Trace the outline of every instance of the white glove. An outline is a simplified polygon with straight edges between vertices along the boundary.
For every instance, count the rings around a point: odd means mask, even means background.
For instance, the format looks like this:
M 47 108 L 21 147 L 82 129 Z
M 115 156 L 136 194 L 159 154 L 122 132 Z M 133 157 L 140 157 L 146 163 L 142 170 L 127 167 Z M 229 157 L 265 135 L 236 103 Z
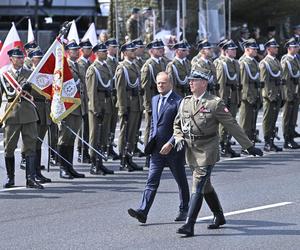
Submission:
M 175 146 L 177 152 L 182 151 L 180 150 L 184 149 L 185 145 L 186 145 L 186 141 L 183 139 L 179 139 L 181 140 L 176 141 Z

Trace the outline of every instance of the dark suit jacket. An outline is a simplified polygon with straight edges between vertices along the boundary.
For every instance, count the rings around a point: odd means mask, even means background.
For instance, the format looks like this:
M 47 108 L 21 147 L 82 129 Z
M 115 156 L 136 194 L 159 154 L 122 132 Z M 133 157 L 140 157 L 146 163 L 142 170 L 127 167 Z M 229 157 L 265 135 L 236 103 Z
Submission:
M 182 97 L 177 94 L 173 91 L 172 92 L 166 101 L 159 115 L 158 112 L 159 95 L 152 97 L 152 113 L 150 133 L 149 141 L 145 148 L 145 153 L 149 155 L 155 152 L 159 152 L 161 148 L 165 143 L 169 142 L 174 145 L 175 141 L 173 135 L 173 123 L 177 113 Z M 174 151 L 174 149 L 171 150 Z

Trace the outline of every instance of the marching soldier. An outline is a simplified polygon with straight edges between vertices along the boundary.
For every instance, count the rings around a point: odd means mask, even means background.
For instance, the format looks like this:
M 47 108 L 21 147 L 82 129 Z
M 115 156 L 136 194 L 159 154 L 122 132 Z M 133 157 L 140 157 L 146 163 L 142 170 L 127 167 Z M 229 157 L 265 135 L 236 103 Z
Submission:
M 132 40 L 139 38 L 141 34 L 140 33 L 140 25 L 139 21 L 140 15 L 140 9 L 135 7 L 131 10 L 131 14 L 130 18 L 126 21 L 126 30 L 128 37 L 129 41 L 134 41 Z
M 240 76 L 242 88 L 241 95 L 240 118 L 240 125 L 244 130 L 250 140 L 254 143 L 257 141 L 257 135 L 256 124 L 258 112 L 262 105 L 261 86 L 259 75 L 259 67 L 258 63 L 255 58 L 257 55 L 258 46 L 255 39 L 249 39 L 244 42 L 244 46 L 245 52 L 239 61 L 240 65 Z
M 38 113 L 39 121 L 37 125 L 38 138 L 36 144 L 36 156 L 35 160 L 36 176 L 36 180 L 37 180 L 41 183 L 47 183 L 51 182 L 51 179 L 47 178 L 46 177 L 42 175 L 41 170 L 45 168 L 44 166 L 41 166 L 41 153 L 42 141 L 44 138 L 46 134 L 51 123 L 50 114 L 50 102 L 44 96 L 40 94 L 34 89 L 30 92 L 34 98 L 34 102 L 36 106 L 36 109 Z M 32 64 L 32 70 L 35 69 L 42 58 L 44 54 L 43 53 L 38 46 L 37 48 L 29 52 L 29 55 L 28 55 L 31 60 Z
M 228 108 L 232 116 L 235 118 L 238 111 L 238 107 L 240 103 L 240 82 L 239 84 L 240 76 L 240 69 L 239 64 L 237 60 L 235 60 L 237 47 L 233 41 L 229 40 L 222 47 L 225 53 L 225 57 L 217 66 L 216 70 L 217 80 L 220 86 L 219 93 L 220 97 Z M 221 146 L 221 150 L 222 156 L 238 157 L 241 155 L 234 151 L 231 147 L 230 139 L 230 135 L 227 131 L 224 126 L 220 125 L 220 131 L 219 131 L 221 139 L 220 142 Z
M 96 59 L 92 65 L 88 68 L 86 76 L 87 90 L 88 95 L 89 125 L 90 136 L 89 141 L 92 147 L 104 152 L 108 144 L 111 122 L 113 106 L 112 94 L 113 86 L 113 74 L 111 70 L 108 66 L 105 60 L 107 59 L 107 46 L 103 43 L 99 43 L 93 47 L 93 51 L 96 55 Z M 102 157 L 97 155 L 92 149 L 90 152 L 92 164 L 91 165 L 90 173 L 95 175 L 102 174 L 112 174 L 115 173 L 104 166 Z
M 279 45 L 273 37 L 265 45 L 267 53 L 266 57 L 261 61 L 259 65 L 260 69 L 260 81 L 264 83 L 264 88 L 262 89 L 263 103 L 264 112 L 263 115 L 263 128 L 265 144 L 264 149 L 266 151 L 276 151 L 274 152 L 282 151 L 282 149 L 274 144 L 274 140 L 276 133 L 276 123 L 282 102 L 282 68 L 280 62 L 275 58 L 278 53 L 278 49 Z
M 208 81 L 210 76 L 202 72 L 196 71 L 192 71 L 190 78 L 190 86 L 192 95 L 185 97 L 180 104 L 179 110 L 174 122 L 174 130 L 175 146 L 179 152 L 187 144 L 185 153 L 187 162 L 193 173 L 193 180 L 192 191 L 186 223 L 176 231 L 177 233 L 192 237 L 194 234 L 194 226 L 204 198 L 208 205 L 214 216 L 213 223 L 208 226 L 208 229 L 216 229 L 226 223 L 222 207 L 210 179 L 211 173 L 216 162 L 219 161 L 219 151 L 218 147 L 219 141 L 218 131 L 219 123 L 222 123 L 226 128 L 249 153 L 253 155 L 263 155 L 262 151 L 254 147 L 253 145 L 231 114 L 223 101 L 219 97 L 212 95 L 206 91 Z
M 188 81 L 188 77 L 190 73 L 191 66 L 189 62 L 186 57 L 187 57 L 189 49 L 185 41 L 180 41 L 182 42 L 176 43 L 173 47 L 174 50 L 175 48 L 175 58 L 167 65 L 167 69 L 166 70 L 168 73 L 172 78 L 173 84 L 173 88 L 176 93 L 183 97 L 189 94 L 190 93 L 189 88 Z
M 146 46 L 149 50 L 150 58 L 146 61 L 141 70 L 141 85 L 144 92 L 144 98 L 143 103 L 144 101 L 145 115 L 145 121 L 146 125 L 144 139 L 144 144 L 146 145 L 148 141 L 150 128 L 151 116 L 151 98 L 157 94 L 156 83 L 156 76 L 160 71 L 165 71 L 166 67 L 165 61 L 161 59 L 164 54 L 164 43 L 160 40 L 155 40 L 150 43 Z
M 68 179 L 79 178 L 83 178 L 86 176 L 77 172 L 73 167 L 73 160 L 74 148 L 75 136 L 72 132 L 78 133 L 81 126 L 81 107 L 78 107 L 73 111 L 64 119 L 62 121 L 58 128 L 58 153 L 65 158 L 60 158 L 61 163 L 60 170 L 60 178 Z M 68 60 L 68 64 L 70 68 L 73 77 L 78 89 L 80 89 L 80 85 L 79 70 L 77 61 L 79 57 L 79 45 L 73 40 L 68 43 L 66 47 L 67 52 L 69 56 Z
M 134 60 L 134 64 L 135 64 L 139 72 L 140 72 L 145 62 L 144 58 L 143 58 L 145 51 L 145 46 L 142 40 L 140 39 L 136 39 L 132 42 L 135 44 L 136 48 L 135 55 L 136 53 L 136 59 Z M 142 132 L 141 130 L 140 132 L 141 124 L 142 124 L 143 110 L 142 110 L 140 114 L 138 130 L 137 131 L 136 138 L 136 142 L 134 148 L 134 154 L 140 157 L 144 157 L 145 155 L 138 147 L 138 143 L 140 139 Z M 140 102 L 143 103 L 143 91 L 141 88 L 140 93 Z
M 206 39 L 199 42 L 197 48 L 199 51 L 198 55 L 192 59 L 192 70 L 204 71 L 211 75 L 211 79 L 209 80 L 208 89 L 212 94 L 217 94 L 218 88 L 219 90 L 219 86 L 216 82 L 217 78 L 216 77 L 216 69 L 212 61 L 211 62 L 212 56 L 212 50 L 213 46 Z
M 32 188 L 43 189 L 42 185 L 35 180 L 35 165 L 37 133 L 37 127 L 38 115 L 34 105 L 32 96 L 29 94 L 31 91 L 31 84 L 26 81 L 32 72 L 24 67 L 24 53 L 18 48 L 14 48 L 7 52 L 12 65 L 10 69 L 1 75 L 2 89 L 2 93 L 6 92 L 7 99 L 8 101 L 6 109 L 7 110 L 14 100 L 17 94 L 15 89 L 19 89 L 17 85 L 21 86 L 22 95 L 9 114 L 5 122 L 4 129 L 4 147 L 5 161 L 8 180 L 4 185 L 4 188 L 12 188 L 15 184 L 15 159 L 14 154 L 19 139 L 20 133 L 22 134 L 23 144 L 23 151 L 25 155 L 26 163 L 26 188 Z
M 78 60 L 78 66 L 80 82 L 80 89 L 81 105 L 82 121 L 82 125 L 79 132 L 80 137 L 83 134 L 83 139 L 86 141 L 90 140 L 89 139 L 89 134 L 88 111 L 88 101 L 86 81 L 85 77 L 88 68 L 91 64 L 90 59 L 89 61 L 92 51 L 92 46 L 91 41 L 87 40 L 85 41 L 81 41 L 79 44 L 80 48 L 81 46 L 82 55 Z M 83 144 L 79 139 L 78 141 L 78 161 L 84 163 L 90 163 L 89 149 L 87 145 Z M 81 131 L 83 130 L 83 133 Z
M 300 65 L 299 61 L 296 56 L 299 50 L 299 44 L 294 37 L 286 42 L 285 46 L 287 49 L 287 54 L 281 58 L 281 63 L 283 70 L 283 74 L 282 74 L 285 85 L 283 86 L 285 103 L 283 107 L 283 121 L 282 123 L 284 139 L 284 148 L 291 149 L 296 149 L 300 148 L 300 145 L 294 141 L 294 133 L 296 125 L 297 118 L 299 105 L 299 89 L 300 69 Z M 296 119 L 293 118 L 296 117 Z
M 113 148 L 116 128 L 118 120 L 118 109 L 116 105 L 117 103 L 117 98 L 115 82 L 115 75 L 116 69 L 119 63 L 118 58 L 117 59 L 119 45 L 116 39 L 115 38 L 111 38 L 106 41 L 107 49 L 107 58 L 106 60 L 107 64 L 111 69 L 113 75 L 112 86 L 112 98 L 113 102 L 112 113 L 110 128 L 109 142 L 110 144 L 108 151 L 108 155 L 114 160 L 118 160 L 119 159 L 119 155 L 115 152 Z
M 119 111 L 120 119 L 120 123 L 119 150 L 120 155 L 121 159 L 121 171 L 125 168 L 129 171 L 140 170 L 144 170 L 132 161 L 132 153 L 133 149 L 136 139 L 136 131 L 138 130 L 140 114 L 142 110 L 142 105 L 139 94 L 140 90 L 140 73 L 134 63 L 135 56 L 135 52 L 136 48 L 134 42 L 129 42 L 121 45 L 121 51 L 124 55 L 124 61 L 119 64 L 116 71 L 116 81 L 117 97 L 118 101 L 117 104 Z
M 37 48 L 39 46 L 35 43 L 37 42 L 31 41 L 33 42 L 26 43 L 24 46 L 25 52 L 27 56 L 25 58 L 24 62 L 24 66 L 25 68 L 30 70 L 31 68 L 32 70 L 32 65 L 33 65 L 30 56 L 29 58 L 29 53 L 33 50 Z

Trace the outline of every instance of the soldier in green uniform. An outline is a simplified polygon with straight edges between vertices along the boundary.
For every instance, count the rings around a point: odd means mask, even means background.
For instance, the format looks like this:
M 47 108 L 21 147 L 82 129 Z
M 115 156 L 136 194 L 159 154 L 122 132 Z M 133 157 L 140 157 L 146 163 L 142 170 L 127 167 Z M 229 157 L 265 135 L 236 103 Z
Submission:
M 224 59 L 217 65 L 216 72 L 218 84 L 220 85 L 219 94 L 220 97 L 228 108 L 232 116 L 235 118 L 238 111 L 238 107 L 240 104 L 240 69 L 239 64 L 237 60 L 235 60 L 237 46 L 235 44 L 232 40 L 228 40 L 222 47 L 225 53 Z M 241 156 L 231 148 L 230 138 L 231 136 L 221 123 L 219 131 L 221 139 L 220 141 L 221 149 L 221 155 L 226 157 L 227 156 L 232 157 L 237 157 Z
M 258 63 L 255 58 L 257 54 L 258 46 L 255 39 L 249 39 L 244 42 L 244 48 L 245 52 L 239 61 L 240 65 L 240 76 L 242 88 L 241 95 L 240 118 L 239 124 L 244 130 L 250 140 L 255 144 L 257 135 L 256 124 L 258 112 L 262 105 L 261 86 L 259 75 L 259 67 Z
M 38 134 L 37 131 L 37 122 L 39 118 L 30 94 L 31 90 L 31 84 L 27 82 L 27 80 L 32 72 L 24 67 L 24 53 L 18 48 L 14 48 L 7 52 L 11 62 L 12 66 L 7 72 L 21 87 L 23 92 L 23 95 L 15 105 L 5 121 L 4 130 L 4 152 L 6 169 L 8 178 L 6 183 L 4 184 L 4 188 L 12 188 L 15 184 L 15 159 L 14 154 L 21 133 L 23 141 L 23 151 L 25 155 L 26 165 L 26 188 L 32 188 L 43 189 L 43 186 L 36 181 L 35 176 L 35 171 L 36 143 Z M 8 102 L 6 108 L 7 110 L 16 97 L 17 93 L 13 87 L 13 83 L 11 83 L 1 75 L 2 90 L 1 93 L 5 92 Z
M 146 61 L 141 70 L 141 85 L 144 92 L 143 100 L 143 104 L 145 109 L 145 122 L 146 124 L 144 138 L 144 144 L 146 145 L 148 142 L 150 128 L 151 116 L 151 100 L 153 96 L 157 94 L 156 81 L 156 76 L 160 71 L 165 71 L 166 67 L 165 60 L 161 59 L 164 54 L 164 43 L 160 40 L 155 40 L 150 43 L 146 46 L 149 50 L 150 58 Z
M 291 149 L 296 149 L 300 148 L 300 145 L 295 142 L 294 137 L 295 125 L 293 117 L 298 115 L 299 99 L 299 89 L 300 69 L 300 65 L 299 60 L 295 57 L 299 51 L 299 44 L 294 37 L 286 42 L 285 46 L 287 49 L 287 54 L 281 58 L 281 63 L 283 71 L 282 77 L 285 82 L 285 85 L 283 85 L 284 95 L 284 99 L 285 103 L 283 107 L 283 120 L 282 124 L 284 139 L 284 148 Z
M 263 103 L 263 107 L 264 111 L 263 116 L 263 128 L 265 144 L 264 149 L 266 151 L 282 151 L 282 149 L 274 144 L 274 138 L 276 134 L 276 123 L 282 102 L 282 68 L 280 63 L 276 57 L 278 53 L 278 49 L 279 45 L 273 37 L 265 45 L 267 53 L 266 57 L 261 61 L 259 65 L 260 69 L 260 81 L 264 83 L 264 88 L 262 89 Z
M 110 68 L 113 74 L 112 87 L 112 98 L 113 102 L 112 113 L 110 128 L 109 142 L 108 155 L 110 157 L 114 160 L 118 160 L 119 159 L 119 155 L 115 152 L 113 148 L 116 128 L 118 120 L 118 109 L 116 105 L 117 103 L 117 97 L 115 83 L 115 75 L 116 69 L 119 63 L 117 55 L 118 55 L 118 51 L 119 45 L 116 39 L 115 38 L 111 38 L 106 41 L 107 49 L 107 58 L 106 60 L 107 64 Z
M 213 47 L 206 39 L 198 42 L 197 48 L 199 51 L 198 55 L 193 58 L 192 61 L 192 70 L 198 70 L 206 72 L 210 74 L 211 75 L 211 79 L 209 81 L 208 87 L 208 91 L 216 95 L 218 91 L 219 87 L 216 76 L 216 70 L 215 66 L 211 60 L 212 60 L 212 56 L 213 52 L 212 49 Z
M 117 105 L 119 110 L 120 120 L 120 132 L 119 141 L 118 145 L 121 159 L 121 171 L 126 167 L 128 171 L 141 170 L 143 169 L 132 161 L 132 153 L 136 139 L 136 133 L 138 129 L 139 124 L 139 120 L 140 114 L 142 110 L 142 105 L 139 94 L 140 90 L 140 73 L 134 63 L 136 46 L 134 42 L 129 42 L 121 45 L 121 51 L 124 56 L 124 60 L 118 66 L 116 72 L 116 76 L 117 101 Z
M 27 69 L 31 69 L 33 64 L 32 63 L 30 56 L 29 58 L 29 53 L 33 50 L 37 48 L 38 46 L 36 42 L 32 41 L 33 42 L 26 43 L 24 46 L 25 52 L 27 56 L 25 57 L 24 62 L 24 67 Z
M 36 156 L 35 160 L 36 174 L 36 180 L 37 180 L 41 183 L 46 183 L 51 182 L 51 179 L 47 178 L 46 177 L 42 175 L 41 170 L 42 169 L 41 162 L 41 153 L 42 141 L 40 140 L 43 140 L 46 134 L 51 123 L 50 114 L 50 101 L 33 89 L 31 93 L 34 98 L 34 102 L 36 106 L 36 109 L 38 113 L 39 121 L 37 124 L 38 138 L 36 144 Z M 32 62 L 32 70 L 34 70 L 42 58 L 44 54 L 43 53 L 38 46 L 37 48 L 29 52 L 29 55 L 28 55 Z M 43 168 L 45 168 L 44 165 Z
M 132 42 L 135 44 L 136 48 L 135 55 L 136 53 L 136 58 L 134 59 L 134 63 L 140 72 L 145 62 L 144 56 L 145 50 L 145 46 L 142 40 L 140 39 L 136 39 Z M 138 143 L 140 140 L 142 133 L 141 128 L 143 113 L 143 108 L 140 114 L 140 119 L 139 124 L 136 136 L 136 141 L 133 152 L 136 155 L 140 157 L 144 157 L 145 155 L 138 147 Z M 143 103 L 143 92 L 142 88 L 139 94 L 140 94 L 140 102 Z
M 59 124 L 58 129 L 58 153 L 65 158 L 60 158 L 60 178 L 70 179 L 77 178 L 84 178 L 86 175 L 78 173 L 73 167 L 74 144 L 76 137 L 70 130 L 71 128 L 73 132 L 78 133 L 81 126 L 81 107 L 79 106 L 66 117 L 62 120 L 62 124 Z M 80 89 L 80 85 L 79 70 L 77 61 L 79 57 L 79 52 L 80 46 L 73 40 L 68 43 L 69 44 L 65 47 L 69 57 L 68 60 L 68 64 L 70 68 L 73 77 L 78 89 Z
M 193 173 L 193 180 L 192 191 L 186 223 L 176 231 L 177 233 L 192 237 L 194 234 L 194 226 L 204 198 L 208 205 L 214 216 L 213 222 L 207 229 L 215 229 L 226 223 L 221 204 L 215 191 L 210 179 L 211 173 L 215 164 L 219 159 L 219 148 L 218 150 L 219 140 L 218 131 L 219 123 L 222 123 L 226 128 L 249 153 L 253 155 L 262 155 L 262 151 L 254 147 L 252 143 L 248 138 L 231 114 L 223 101 L 219 97 L 212 95 L 206 91 L 208 82 L 210 76 L 201 71 L 192 71 L 190 78 L 190 86 L 192 95 L 184 98 L 180 105 L 179 110 L 174 122 L 174 129 L 175 147 L 180 151 L 186 144 L 186 160 Z
M 129 41 L 133 41 L 135 39 L 139 38 L 141 35 L 140 29 L 141 29 L 139 20 L 140 16 L 140 9 L 135 7 L 131 11 L 131 15 L 127 21 L 126 22 L 126 30 L 128 37 Z
M 99 43 L 93 47 L 93 51 L 96 55 L 96 59 L 92 65 L 88 68 L 86 78 L 88 99 L 89 121 L 89 127 L 90 135 L 89 142 L 92 147 L 103 152 L 105 151 L 108 144 L 111 122 L 113 106 L 112 93 L 113 87 L 113 83 L 112 83 L 114 75 L 106 62 L 107 56 L 107 46 L 103 43 Z M 92 163 L 90 173 L 95 175 L 102 174 L 112 174 L 115 173 L 104 166 L 102 157 L 92 150 L 90 152 Z
M 88 41 L 90 40 L 80 41 L 79 45 L 81 48 L 82 56 L 77 60 L 79 73 L 80 83 L 80 89 L 81 105 L 82 121 L 82 125 L 79 132 L 79 135 L 82 136 L 85 141 L 89 141 L 89 134 L 88 111 L 88 102 L 87 93 L 86 80 L 85 78 L 87 69 L 91 64 L 90 60 L 89 60 L 92 53 L 92 45 L 90 41 Z M 78 155 L 78 162 L 89 163 L 90 163 L 89 149 L 87 145 L 82 143 L 79 139 L 78 142 L 78 149 L 77 147 Z
M 166 70 L 171 77 L 173 84 L 173 90 L 178 94 L 183 97 L 188 95 L 190 93 L 189 88 L 188 81 L 188 77 L 190 73 L 191 67 L 190 63 L 186 58 L 188 54 L 189 49 L 185 41 L 181 41 L 172 46 L 175 51 L 175 56 L 173 60 L 168 64 Z

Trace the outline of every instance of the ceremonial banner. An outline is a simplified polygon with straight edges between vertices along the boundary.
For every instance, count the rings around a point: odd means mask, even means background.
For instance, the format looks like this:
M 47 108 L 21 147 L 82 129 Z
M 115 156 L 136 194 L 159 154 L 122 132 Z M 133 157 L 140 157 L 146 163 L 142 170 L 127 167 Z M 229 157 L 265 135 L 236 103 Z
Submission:
M 56 39 L 46 53 L 27 81 L 32 83 L 32 87 L 39 93 L 47 98 L 52 100 L 51 105 L 51 112 L 50 116 L 55 123 L 58 123 L 68 115 L 80 105 L 80 98 L 79 89 L 77 88 L 77 84 L 74 80 L 65 56 L 64 55 L 64 47 L 60 40 L 63 39 Z
M 27 43 L 29 43 L 35 41 L 34 35 L 32 27 L 31 21 L 32 20 L 28 19 L 28 28 Z

